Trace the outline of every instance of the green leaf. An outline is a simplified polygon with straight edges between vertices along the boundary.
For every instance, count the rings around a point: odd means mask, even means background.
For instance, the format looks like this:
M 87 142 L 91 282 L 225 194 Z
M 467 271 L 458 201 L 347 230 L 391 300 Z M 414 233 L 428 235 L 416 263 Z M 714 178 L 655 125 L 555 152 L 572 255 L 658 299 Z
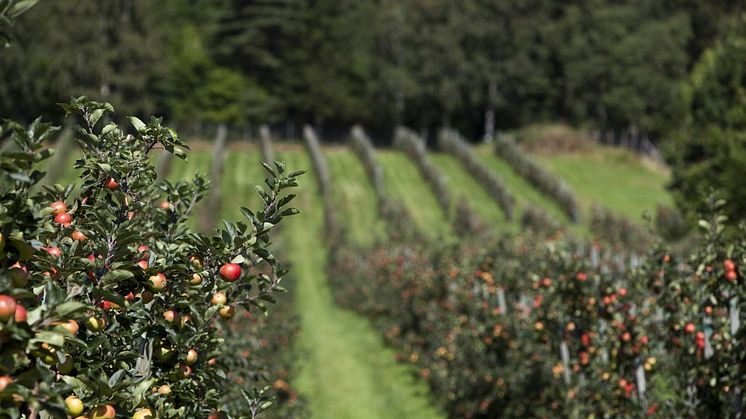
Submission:
M 133 273 L 127 270 L 122 269 L 113 270 L 108 272 L 103 276 L 102 280 L 106 282 L 117 282 L 128 279 L 135 277 Z
M 145 123 L 138 118 L 134 116 L 130 116 L 129 118 L 136 131 L 140 132 L 142 130 L 146 127 Z
M 66 318 L 75 313 L 80 311 L 84 311 L 87 307 L 87 306 L 79 302 L 72 301 L 68 301 L 59 305 L 54 309 L 54 313 L 56 317 L 62 318 Z

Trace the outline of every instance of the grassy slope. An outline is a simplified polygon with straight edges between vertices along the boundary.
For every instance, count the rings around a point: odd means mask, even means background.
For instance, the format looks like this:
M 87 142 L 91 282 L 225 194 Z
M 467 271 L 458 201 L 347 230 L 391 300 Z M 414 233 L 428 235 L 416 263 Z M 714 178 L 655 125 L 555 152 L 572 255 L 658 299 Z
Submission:
M 445 214 L 439 205 L 431 189 L 426 183 L 419 173 L 416 166 L 402 153 L 389 150 L 378 150 L 377 158 L 384 172 L 385 178 L 386 190 L 390 197 L 401 201 L 409 212 L 420 230 L 428 237 L 433 239 L 440 236 L 450 236 L 451 228 Z
M 313 178 L 308 176 L 303 180 L 296 204 L 302 211 L 301 215 L 288 220 L 282 231 L 288 240 L 288 251 L 293 264 L 292 273 L 298 286 L 295 290 L 296 308 L 301 318 L 301 334 L 299 343 L 305 356 L 299 363 L 301 370 L 297 385 L 302 393 L 309 398 L 313 417 L 342 419 L 349 418 L 424 418 L 439 417 L 427 401 L 424 383 L 417 383 L 406 367 L 395 362 L 393 351 L 384 347 L 380 337 L 363 318 L 351 312 L 337 308 L 334 304 L 324 275 L 325 253 L 321 234 L 322 210 Z M 294 168 L 310 168 L 310 163 L 306 155 L 298 152 L 279 154 Z
M 356 155 L 348 149 L 325 149 L 325 154 L 331 175 L 334 200 L 337 207 L 337 216 L 347 229 L 348 237 L 354 242 L 361 245 L 371 245 L 376 238 L 381 236 L 384 230 L 382 221 L 378 217 L 378 205 L 373 188 L 368 179 L 362 165 Z
M 518 218 L 526 205 L 539 207 L 545 210 L 555 219 L 564 223 L 570 222 L 568 218 L 560 209 L 557 204 L 534 188 L 525 180 L 520 176 L 503 160 L 494 155 L 492 147 L 481 146 L 477 148 L 477 152 L 482 161 L 501 178 L 509 189 L 514 195 L 516 199 L 516 215 Z
M 506 229 L 509 225 L 504 214 L 499 206 L 496 202 L 489 194 L 486 189 L 482 187 L 476 179 L 472 177 L 464 167 L 455 157 L 441 153 L 431 153 L 430 157 L 435 164 L 447 178 L 449 189 L 454 199 L 465 199 L 486 223 L 497 229 Z
M 538 160 L 545 164 L 548 169 L 565 179 L 576 192 L 586 211 L 595 203 L 600 203 L 633 220 L 642 221 L 643 211 L 654 211 L 657 204 L 672 205 L 672 198 L 665 188 L 669 174 L 663 169 L 645 163 L 634 155 L 625 151 L 605 148 L 600 148 L 592 152 L 577 154 L 559 154 L 548 156 L 537 156 Z

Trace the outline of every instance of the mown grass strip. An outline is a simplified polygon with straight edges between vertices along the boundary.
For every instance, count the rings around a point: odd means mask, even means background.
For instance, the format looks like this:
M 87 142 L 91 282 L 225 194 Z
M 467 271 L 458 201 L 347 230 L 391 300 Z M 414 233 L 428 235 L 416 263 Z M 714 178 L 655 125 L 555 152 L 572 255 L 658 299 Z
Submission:
M 456 200 L 461 199 L 467 200 L 481 218 L 491 227 L 499 230 L 509 228 L 510 224 L 506 219 L 504 213 L 495 201 L 479 183 L 470 175 L 459 161 L 453 156 L 442 153 L 429 153 L 430 158 L 447 179 L 449 190 Z
M 626 151 L 603 148 L 599 148 L 593 152 L 570 154 L 540 155 L 535 158 L 547 167 L 547 169 L 561 177 L 575 190 L 586 214 L 589 214 L 590 209 L 594 203 L 599 203 L 636 222 L 641 222 L 645 211 L 655 211 L 656 205 L 673 205 L 672 197 L 666 190 L 669 176 L 665 169 L 645 162 L 636 156 Z
M 358 158 L 349 149 L 325 149 L 325 155 L 332 179 L 332 193 L 335 205 L 338 209 L 337 213 L 341 223 L 345 226 L 349 238 L 355 243 L 361 245 L 371 245 L 383 232 L 383 224 L 378 215 L 378 205 L 375 193 Z
M 385 347 L 380 337 L 364 318 L 354 313 L 338 308 L 333 302 L 325 276 L 326 253 L 323 244 L 323 220 L 322 207 L 315 182 L 310 177 L 304 179 L 296 203 L 302 212 L 299 216 L 289 219 L 283 230 L 289 258 L 293 264 L 291 273 L 297 284 L 295 291 L 296 309 L 301 318 L 301 333 L 299 340 L 304 358 L 299 361 L 300 373 L 296 386 L 310 399 L 310 407 L 314 418 L 356 419 L 403 418 L 436 418 L 441 417 L 429 403 L 425 384 L 417 381 L 406 366 L 396 363 L 393 350 Z M 279 159 L 287 161 L 292 169 L 311 167 L 306 153 L 285 152 L 279 154 Z
M 452 230 L 445 213 L 438 203 L 432 190 L 425 182 L 414 163 L 401 152 L 390 150 L 379 150 L 377 155 L 379 163 L 383 169 L 386 183 L 387 193 L 393 198 L 402 202 L 421 232 L 430 239 L 452 235 Z

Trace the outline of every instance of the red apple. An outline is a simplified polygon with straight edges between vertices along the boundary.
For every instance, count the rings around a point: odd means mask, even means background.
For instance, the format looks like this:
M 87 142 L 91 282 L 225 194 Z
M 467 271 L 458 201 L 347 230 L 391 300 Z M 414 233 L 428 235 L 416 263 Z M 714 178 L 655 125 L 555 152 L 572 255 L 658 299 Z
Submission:
M 175 310 L 171 309 L 169 309 L 163 313 L 163 316 L 167 323 L 172 324 L 178 319 L 178 314 Z
M 15 312 L 14 314 L 14 318 L 16 323 L 26 323 L 27 319 L 27 311 L 24 306 L 20 304 L 16 304 Z
M 70 214 L 65 212 L 55 215 L 54 220 L 55 222 L 64 226 L 68 226 L 72 223 L 72 218 Z
M 85 234 L 78 230 L 75 230 L 71 235 L 72 239 L 76 241 L 82 241 L 80 242 L 87 240 L 87 236 Z
M 150 276 L 148 280 L 150 285 L 151 290 L 156 292 L 161 291 L 166 288 L 167 282 L 167 278 L 160 272 L 155 275 Z
M 111 178 L 109 178 L 105 183 L 105 187 L 110 190 L 113 190 L 118 188 L 119 184 L 115 179 Z
M 724 269 L 727 271 L 734 271 L 736 267 L 736 266 L 733 260 L 729 259 L 726 259 L 723 263 Z
M 50 247 L 43 248 L 46 252 L 53 256 L 58 258 L 62 256 L 62 252 L 61 251 L 58 247 L 52 246 Z
M 0 322 L 4 323 L 10 319 L 10 318 L 15 316 L 16 308 L 16 304 L 15 300 L 11 297 L 7 295 L 0 295 Z
M 64 201 L 56 201 L 49 205 L 53 210 L 52 214 L 58 215 L 66 212 L 67 211 L 67 207 Z
M 696 326 L 692 323 L 687 323 L 685 326 L 685 332 L 690 334 L 695 332 L 696 330 Z
M 229 263 L 224 265 L 220 268 L 219 273 L 222 279 L 229 282 L 232 282 L 238 279 L 241 275 L 241 267 L 237 264 Z
M 138 260 L 137 264 L 140 268 L 144 270 L 148 268 L 149 266 L 148 261 L 144 259 L 139 261 Z
M 732 271 L 727 271 L 725 274 L 725 278 L 730 281 L 734 283 L 737 279 L 737 275 L 736 271 L 734 271 L 730 270 Z
M 587 280 L 587 275 L 583 272 L 578 272 L 576 275 L 576 279 L 581 282 L 583 282 Z

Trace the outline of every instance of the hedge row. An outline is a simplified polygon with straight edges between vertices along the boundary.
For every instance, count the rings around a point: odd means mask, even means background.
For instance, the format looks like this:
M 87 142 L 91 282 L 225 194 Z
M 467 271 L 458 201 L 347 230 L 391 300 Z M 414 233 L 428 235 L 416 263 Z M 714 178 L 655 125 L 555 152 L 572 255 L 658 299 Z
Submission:
M 591 214 L 591 229 L 597 239 L 606 243 L 625 249 L 638 251 L 649 247 L 653 239 L 652 233 L 640 226 L 632 222 L 625 217 L 618 215 L 604 206 L 596 204 L 592 209 Z
M 451 196 L 446 179 L 435 165 L 428 158 L 423 140 L 415 132 L 403 127 L 398 127 L 395 133 L 394 146 L 404 152 L 410 159 L 414 161 L 420 172 L 431 187 L 438 202 L 454 226 L 454 231 L 459 234 L 468 234 L 485 233 L 486 229 L 471 230 L 472 226 L 478 225 L 485 226 L 484 222 L 473 222 L 480 218 L 467 202 L 463 200 L 455 206 Z
M 305 144 L 310 155 L 312 164 L 315 171 L 319 190 L 322 196 L 324 210 L 325 224 L 327 231 L 327 236 L 332 238 L 337 237 L 339 232 L 339 226 L 337 222 L 335 207 L 333 199 L 333 194 L 330 174 L 326 160 L 321 149 L 318 137 L 314 129 L 307 124 L 303 129 Z
M 495 140 L 496 147 L 495 150 L 497 155 L 503 159 L 521 176 L 540 191 L 557 202 L 560 207 L 574 223 L 580 222 L 581 211 L 574 192 L 568 185 L 554 175 L 544 169 L 534 161 L 509 138 L 504 136 L 498 136 Z
M 275 161 L 275 157 L 272 144 L 271 132 L 267 125 L 261 125 L 259 130 L 260 136 L 261 150 L 262 160 L 267 164 L 271 164 Z
M 374 146 L 364 131 L 361 126 L 357 125 L 352 128 L 350 135 L 350 143 L 353 151 L 361 162 L 372 185 L 376 194 L 379 205 L 379 207 L 383 206 L 386 200 L 388 199 L 385 190 L 385 185 L 383 171 L 376 159 Z
M 475 179 L 487 188 L 488 192 L 502 209 L 507 219 L 511 220 L 513 219 L 515 204 L 515 198 L 503 181 L 476 156 L 468 143 L 462 139 L 460 135 L 455 130 L 443 129 L 439 132 L 438 139 L 438 148 L 453 155 L 461 161 L 464 166 Z
M 457 247 L 424 248 L 415 243 L 389 242 L 374 249 L 341 251 L 328 267 L 337 303 L 367 315 L 391 345 L 398 348 L 400 361 L 415 364 L 449 417 L 480 418 L 511 417 L 659 417 L 736 418 L 743 414 L 743 390 L 746 386 L 745 365 L 746 323 L 746 287 L 741 266 L 746 266 L 746 234 L 741 230 L 738 242 L 723 242 L 721 219 L 714 215 L 701 224 L 707 227 L 706 239 L 687 256 L 674 257 L 664 249 L 655 248 L 633 269 L 620 269 L 614 249 L 590 252 L 583 244 L 553 241 L 545 245 L 528 236 L 489 243 L 462 243 Z

